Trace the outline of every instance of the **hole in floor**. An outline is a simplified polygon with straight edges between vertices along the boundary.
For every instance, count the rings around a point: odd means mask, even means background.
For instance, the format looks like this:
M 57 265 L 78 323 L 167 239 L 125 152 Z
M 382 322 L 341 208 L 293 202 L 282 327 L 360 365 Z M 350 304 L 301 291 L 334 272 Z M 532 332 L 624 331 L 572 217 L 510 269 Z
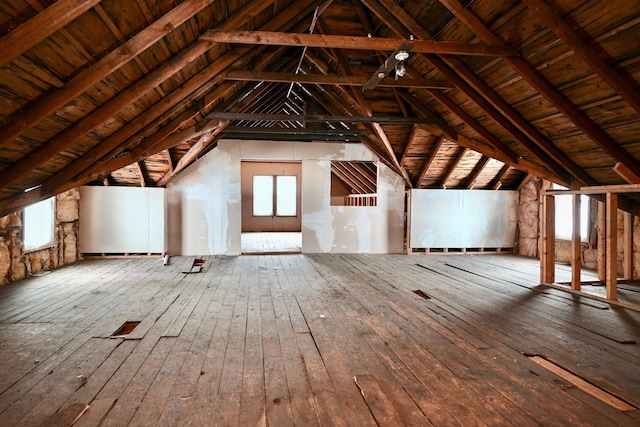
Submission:
M 412 292 L 421 297 L 428 300 L 432 298 L 426 294 L 426 293 L 421 290 L 414 290 Z
M 587 393 L 614 408 L 623 412 L 636 410 L 637 408 L 622 400 L 603 389 L 574 374 L 553 362 L 552 362 L 540 355 L 527 355 L 528 358 L 537 364 L 552 372 L 572 384 L 577 388 Z
M 118 328 L 111 336 L 121 336 L 130 334 L 140 323 L 140 321 L 126 321 L 123 325 Z

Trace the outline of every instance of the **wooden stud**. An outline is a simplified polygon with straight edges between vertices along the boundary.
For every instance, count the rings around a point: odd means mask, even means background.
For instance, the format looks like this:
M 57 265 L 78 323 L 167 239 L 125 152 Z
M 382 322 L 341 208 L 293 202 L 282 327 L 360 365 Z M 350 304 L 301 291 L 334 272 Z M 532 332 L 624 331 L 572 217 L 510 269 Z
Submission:
M 607 299 L 617 300 L 617 214 L 618 194 L 607 193 L 605 205 L 606 229 L 606 279 L 606 293 Z
M 541 283 L 553 283 L 555 280 L 555 196 L 544 195 L 542 197 L 543 201 L 541 230 L 542 234 L 541 263 Z
M 624 250 L 623 273 L 623 277 L 626 279 L 633 279 L 634 275 L 633 271 L 634 269 L 633 237 L 633 233 L 634 215 L 628 212 L 624 212 Z
M 606 224 L 605 203 L 599 201 L 597 204 L 598 208 L 597 217 L 597 237 L 598 277 L 600 281 L 604 282 L 606 278 L 606 252 L 607 244 L 605 230 Z
M 571 250 L 570 257 L 571 255 L 571 263 L 572 273 L 571 286 L 572 290 L 579 291 L 581 287 L 582 248 L 580 228 L 581 218 L 581 195 L 573 195 L 573 216 Z

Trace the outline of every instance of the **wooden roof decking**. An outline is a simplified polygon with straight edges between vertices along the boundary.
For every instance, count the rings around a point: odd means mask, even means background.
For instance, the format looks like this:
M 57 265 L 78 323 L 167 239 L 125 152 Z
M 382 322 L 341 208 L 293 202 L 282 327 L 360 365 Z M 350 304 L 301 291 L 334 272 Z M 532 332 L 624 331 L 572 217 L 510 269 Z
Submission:
M 220 137 L 247 137 L 261 131 L 273 139 L 357 140 L 366 144 L 414 188 L 517 188 L 529 173 L 571 186 L 640 182 L 640 45 L 640 3 L 634 0 L 576 0 L 428 1 L 356 0 L 294 1 L 198 0 L 170 1 L 132 0 L 7 0 L 0 8 L 0 215 L 81 184 L 164 186 L 191 162 L 213 148 Z M 397 123 L 302 122 L 298 120 L 248 120 L 206 119 L 211 112 L 241 114 L 317 115 L 397 117 Z M 405 76 L 393 79 L 394 70 L 373 89 L 361 89 L 400 43 L 412 45 Z M 623 207 L 639 210 L 634 202 Z

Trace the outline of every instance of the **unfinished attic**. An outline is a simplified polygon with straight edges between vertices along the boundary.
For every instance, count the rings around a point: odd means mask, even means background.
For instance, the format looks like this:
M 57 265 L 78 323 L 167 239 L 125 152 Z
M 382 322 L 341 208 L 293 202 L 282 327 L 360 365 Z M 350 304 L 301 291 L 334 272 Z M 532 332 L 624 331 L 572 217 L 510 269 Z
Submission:
M 640 417 L 640 2 L 633 0 L 5 0 L 0 3 L 0 285 L 0 426 L 470 426 L 639 426 Z

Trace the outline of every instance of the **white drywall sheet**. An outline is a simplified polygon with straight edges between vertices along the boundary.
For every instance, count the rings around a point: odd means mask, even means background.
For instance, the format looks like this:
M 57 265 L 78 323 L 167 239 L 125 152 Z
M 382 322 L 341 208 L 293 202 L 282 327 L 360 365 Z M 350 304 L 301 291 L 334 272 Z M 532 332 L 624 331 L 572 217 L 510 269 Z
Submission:
M 402 253 L 404 234 L 404 183 L 400 177 L 384 165 L 379 165 L 378 184 L 378 207 L 334 207 L 330 205 L 330 160 L 378 160 L 376 156 L 362 144 L 327 143 L 315 144 L 296 142 L 220 140 L 216 147 L 172 180 L 167 186 L 168 194 L 169 253 L 177 255 L 197 255 L 214 254 L 237 255 L 241 250 L 241 162 L 245 160 L 270 161 L 293 161 L 302 162 L 302 253 L 332 252 L 369 253 Z
M 410 240 L 412 248 L 506 248 L 515 246 L 518 191 L 443 190 L 413 189 L 411 193 L 411 219 Z
M 104 187 L 82 186 L 80 190 L 80 245 L 83 253 L 161 253 L 165 252 L 166 247 L 165 205 L 165 188 L 113 187 Z

